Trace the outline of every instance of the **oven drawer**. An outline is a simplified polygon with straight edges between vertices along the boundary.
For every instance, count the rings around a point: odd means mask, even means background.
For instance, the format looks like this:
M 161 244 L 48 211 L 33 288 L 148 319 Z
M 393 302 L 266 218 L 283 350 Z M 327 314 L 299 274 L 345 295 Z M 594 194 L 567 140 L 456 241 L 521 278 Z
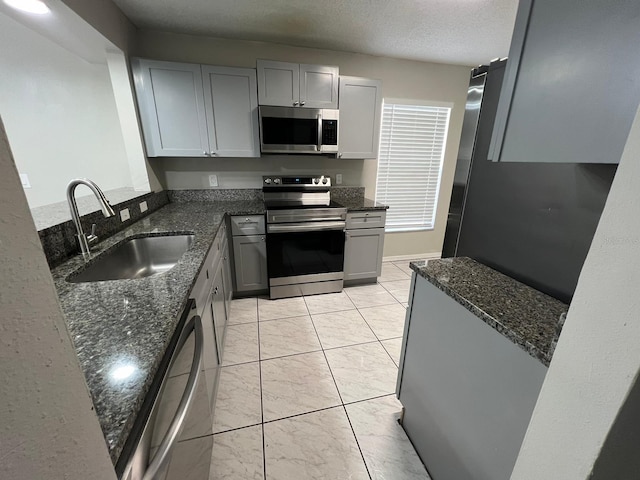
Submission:
M 264 215 L 252 215 L 248 216 L 231 216 L 231 227 L 233 236 L 244 235 L 261 235 L 265 234 L 265 219 Z
M 385 227 L 386 214 L 386 210 L 375 210 L 373 211 L 364 211 L 347 213 L 346 226 L 347 230 L 355 229 L 374 228 L 381 228 Z

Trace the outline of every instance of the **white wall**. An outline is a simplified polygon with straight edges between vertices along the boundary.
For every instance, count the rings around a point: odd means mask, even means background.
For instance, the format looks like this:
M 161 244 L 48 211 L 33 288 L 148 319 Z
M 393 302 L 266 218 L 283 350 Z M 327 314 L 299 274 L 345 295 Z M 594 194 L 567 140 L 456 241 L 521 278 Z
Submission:
M 438 205 L 435 231 L 388 234 L 385 241 L 384 256 L 429 253 L 437 253 L 441 251 L 466 97 L 470 68 L 466 67 L 410 61 L 350 53 L 297 47 L 259 42 L 231 40 L 140 30 L 133 55 L 162 60 L 255 68 L 256 60 L 260 58 L 293 62 L 338 65 L 342 74 L 383 80 L 383 93 L 385 97 L 454 103 L 446 149 L 445 163 Z M 377 164 L 376 160 L 309 159 L 304 156 L 254 159 L 178 159 L 164 160 L 150 159 L 153 169 L 168 188 L 202 188 L 207 185 L 208 173 L 218 173 L 221 187 L 255 187 L 260 185 L 259 179 L 264 173 L 317 171 L 322 168 L 330 174 L 343 173 L 345 185 L 365 186 L 367 197 L 374 198 Z
M 2 331 L 0 351 L 0 396 L 2 403 L 0 410 L 0 478 L 20 480 L 43 479 L 79 479 L 114 480 L 115 476 L 104 438 L 92 405 L 91 400 L 60 310 L 52 278 L 23 192 L 2 125 L 0 120 L 0 242 L 3 260 L 0 264 L 0 310 Z
M 8 17 L 0 13 L 0 92 L 0 109 L 20 172 L 28 174 L 32 187 L 25 192 L 32 208 L 64 200 L 66 185 L 72 178 L 85 177 L 92 179 L 104 190 L 132 186 L 131 178 L 110 77 L 107 65 L 90 63 L 64 49 Z
M 564 479 L 579 480 L 588 478 L 608 433 L 640 372 L 640 257 L 640 197 L 637 192 L 640 181 L 640 110 L 634 122 L 600 221 L 578 282 L 565 325 L 538 400 L 512 476 L 513 480 Z

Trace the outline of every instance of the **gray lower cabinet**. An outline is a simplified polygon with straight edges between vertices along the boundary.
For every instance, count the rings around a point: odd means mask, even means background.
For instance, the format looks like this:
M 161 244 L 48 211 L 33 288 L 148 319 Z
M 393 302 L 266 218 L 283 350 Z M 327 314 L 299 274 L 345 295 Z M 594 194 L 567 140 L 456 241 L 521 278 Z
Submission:
M 362 228 L 364 229 L 347 230 L 345 233 L 345 245 L 344 278 L 345 282 L 350 281 L 374 280 L 381 275 L 383 249 L 385 228 Z
M 375 282 L 377 277 L 381 275 L 386 216 L 386 210 L 373 210 L 369 211 L 356 211 L 347 213 L 345 239 L 344 281 L 348 284 L 353 283 Z
M 397 394 L 404 408 L 403 427 L 433 478 L 440 480 L 509 480 L 547 370 L 545 366 L 428 281 L 414 273 L 406 319 L 398 381 Z
M 213 314 L 215 336 L 220 363 L 222 363 L 224 352 L 224 341 L 226 332 L 227 320 L 227 313 L 225 305 L 225 293 L 223 281 L 223 266 L 221 262 L 216 270 L 216 271 L 212 286 L 211 297 L 211 307 Z
M 222 272 L 224 292 L 224 301 L 226 314 L 228 319 L 230 313 L 230 303 L 233 296 L 233 291 L 231 267 L 231 261 L 228 240 L 225 235 L 223 251 L 222 252 Z
M 266 240 L 265 235 L 250 235 L 246 236 L 233 236 L 233 243 L 236 284 L 236 292 L 244 292 L 264 290 L 268 290 L 268 285 L 266 251 Z

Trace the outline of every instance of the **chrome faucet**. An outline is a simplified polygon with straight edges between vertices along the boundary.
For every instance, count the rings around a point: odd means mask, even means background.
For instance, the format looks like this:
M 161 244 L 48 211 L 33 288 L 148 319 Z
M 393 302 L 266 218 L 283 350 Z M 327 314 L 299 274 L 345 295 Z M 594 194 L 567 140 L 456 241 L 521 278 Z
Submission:
M 89 235 L 85 234 L 82 227 L 79 213 L 75 196 L 75 190 L 78 185 L 84 185 L 90 188 L 97 198 L 100 204 L 103 215 L 107 218 L 115 215 L 113 210 L 101 189 L 92 181 L 87 179 L 75 179 L 70 181 L 67 187 L 67 198 L 72 219 L 77 229 L 77 236 L 81 252 L 86 262 L 90 255 L 90 246 L 98 241 L 98 237 L 95 234 L 97 224 L 93 224 Z

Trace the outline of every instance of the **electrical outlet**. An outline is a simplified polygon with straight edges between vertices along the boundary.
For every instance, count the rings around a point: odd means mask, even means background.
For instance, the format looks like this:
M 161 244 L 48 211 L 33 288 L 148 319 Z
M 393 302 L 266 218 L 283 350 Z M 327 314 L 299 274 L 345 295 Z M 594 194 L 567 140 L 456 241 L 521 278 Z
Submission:
M 140 202 L 139 206 L 140 208 L 140 212 L 143 213 L 148 210 L 147 202 L 145 201 L 141 202 Z
M 19 174 L 20 178 L 23 188 L 32 188 L 27 174 Z
M 337 185 L 341 185 L 342 183 L 342 174 L 336 174 L 336 183 Z
M 130 219 L 130 213 L 128 208 L 126 208 L 122 210 L 121 209 L 120 214 L 121 222 L 124 222 Z
M 218 179 L 217 175 L 209 175 L 209 186 L 213 187 L 217 187 L 218 185 Z

